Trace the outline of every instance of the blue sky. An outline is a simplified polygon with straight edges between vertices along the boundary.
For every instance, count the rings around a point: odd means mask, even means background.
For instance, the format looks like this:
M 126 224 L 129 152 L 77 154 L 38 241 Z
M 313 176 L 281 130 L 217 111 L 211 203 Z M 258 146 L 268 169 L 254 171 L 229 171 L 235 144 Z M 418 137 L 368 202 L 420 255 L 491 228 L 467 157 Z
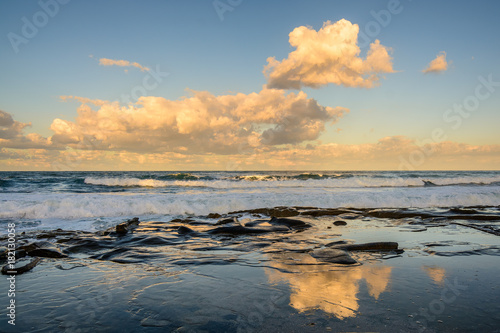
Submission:
M 23 16 L 30 20 L 42 9 L 38 1 L 1 1 L 0 6 L 0 73 L 0 109 L 10 114 L 17 121 L 33 125 L 24 129 L 24 134 L 36 133 L 48 138 L 54 133 L 49 129 L 55 117 L 74 122 L 79 102 L 61 102 L 59 96 L 68 95 L 114 101 L 141 83 L 146 73 L 131 68 L 126 74 L 123 67 L 99 65 L 99 58 L 122 59 L 171 73 L 162 83 L 147 94 L 173 100 L 189 95 L 186 88 L 218 95 L 259 92 L 267 81 L 262 71 L 269 56 L 282 61 L 292 50 L 287 35 L 298 26 L 308 26 L 318 31 L 326 21 L 335 22 L 343 18 L 359 26 L 362 32 L 376 20 L 372 13 L 386 10 L 390 1 L 256 1 L 244 0 L 224 13 L 221 21 L 212 1 L 72 1 L 63 5 L 58 3 L 59 10 L 27 43 L 18 45 L 20 51 L 15 53 L 8 36 L 9 32 L 22 36 Z M 394 73 L 384 74 L 377 87 L 369 89 L 329 84 L 318 89 L 307 87 L 301 89 L 324 106 L 349 108 L 350 112 L 332 126 L 327 124 L 319 139 L 323 143 L 327 142 L 350 145 L 375 143 L 383 137 L 402 136 L 417 140 L 426 139 L 433 128 L 449 126 L 442 119 L 443 112 L 472 93 L 478 83 L 477 77 L 492 75 L 495 81 L 500 81 L 500 39 L 495 37 L 500 30 L 500 3 L 496 1 L 418 1 L 400 0 L 400 13 L 391 15 L 390 23 L 384 27 L 377 23 L 380 30 L 373 38 L 392 51 Z M 500 145 L 497 128 L 500 121 L 500 93 L 493 93 L 463 123 L 459 130 L 446 129 L 448 140 L 473 145 Z M 423 70 L 441 51 L 445 51 L 449 66 L 446 71 L 436 74 L 422 74 Z M 361 47 L 361 56 L 365 57 L 368 47 Z

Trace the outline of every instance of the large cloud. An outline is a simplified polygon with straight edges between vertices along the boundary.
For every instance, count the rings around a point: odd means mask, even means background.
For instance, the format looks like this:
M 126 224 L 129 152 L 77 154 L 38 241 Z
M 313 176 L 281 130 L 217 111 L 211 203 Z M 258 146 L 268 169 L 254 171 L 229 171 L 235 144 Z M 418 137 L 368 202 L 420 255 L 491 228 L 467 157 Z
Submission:
M 289 44 L 297 50 L 290 53 L 287 58 L 279 62 L 273 56 L 267 59 L 268 64 L 264 69 L 264 73 L 268 78 L 268 87 L 282 89 L 299 89 L 304 86 L 317 88 L 331 83 L 351 87 L 359 87 L 370 88 L 376 85 L 382 73 L 393 73 L 392 62 L 389 49 L 384 46 L 377 40 L 371 44 L 365 59 L 360 57 L 360 49 L 357 43 L 359 29 L 358 25 L 343 19 L 334 23 L 327 21 L 319 31 L 303 26 L 295 28 L 289 35 Z
M 443 51 L 438 54 L 436 58 L 431 61 L 427 67 L 422 72 L 426 74 L 431 73 L 438 73 L 446 71 L 448 68 L 448 63 L 446 59 L 446 52 Z
M 23 131 L 26 127 L 31 126 L 31 123 L 24 123 L 16 121 L 13 119 L 12 115 L 4 111 L 0 110 L 0 147 L 9 148 L 45 148 L 50 145 L 50 141 L 35 133 L 24 135 Z
M 251 147 L 268 147 L 285 144 L 294 144 L 318 139 L 325 127 L 325 123 L 335 122 L 348 110 L 341 107 L 334 108 L 321 106 L 303 92 L 286 94 L 283 90 L 265 89 L 258 93 L 215 96 L 208 92 L 193 92 L 193 96 L 172 101 L 161 97 L 141 97 L 136 105 L 122 106 L 117 103 L 99 101 L 93 102 L 78 98 L 83 103 L 78 110 L 78 116 L 75 122 L 59 119 L 53 121 L 51 128 L 55 133 L 51 139 L 54 143 L 82 149 L 142 151 L 140 152 L 174 152 L 227 154 L 240 152 Z M 89 104 L 99 105 L 96 111 Z

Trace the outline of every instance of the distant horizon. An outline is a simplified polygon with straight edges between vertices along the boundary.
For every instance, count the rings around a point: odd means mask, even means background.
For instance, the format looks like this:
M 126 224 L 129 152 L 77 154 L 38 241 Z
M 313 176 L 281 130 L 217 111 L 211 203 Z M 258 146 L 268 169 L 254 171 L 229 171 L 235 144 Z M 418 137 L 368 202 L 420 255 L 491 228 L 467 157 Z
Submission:
M 284 170 L 0 170 L 0 172 L 69 172 L 118 172 L 175 172 L 181 173 L 200 172 L 268 172 L 297 172 L 310 173 L 333 172 L 500 172 L 500 169 L 482 170 L 460 170 L 446 169 L 439 170 L 433 169 L 435 170 L 371 170 L 367 169 L 347 170 L 301 170 L 288 169 Z

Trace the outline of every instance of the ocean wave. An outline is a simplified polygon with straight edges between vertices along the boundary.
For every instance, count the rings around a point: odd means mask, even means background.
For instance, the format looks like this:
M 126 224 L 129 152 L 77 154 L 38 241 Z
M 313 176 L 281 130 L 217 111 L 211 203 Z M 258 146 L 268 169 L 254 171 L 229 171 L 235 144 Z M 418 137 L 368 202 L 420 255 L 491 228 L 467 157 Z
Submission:
M 333 174 L 311 173 L 303 173 L 296 175 L 264 175 L 260 174 L 250 175 L 240 175 L 227 178 L 233 180 L 258 181 L 275 181 L 298 180 L 307 180 L 311 179 L 315 180 L 322 179 L 335 179 L 348 178 L 353 177 L 353 175 L 344 173 L 342 174 Z
M 196 176 L 190 177 L 189 174 L 172 175 L 172 179 L 164 180 L 149 178 L 144 179 L 131 177 L 101 177 L 103 178 L 89 177 L 85 178 L 84 183 L 90 185 L 121 187 L 169 187 L 173 186 L 180 187 L 201 187 L 221 189 L 242 188 L 306 187 L 309 188 L 367 188 L 410 187 L 449 186 L 483 186 L 500 185 L 500 176 L 492 177 L 462 177 L 427 179 L 395 177 L 379 178 L 364 176 L 338 177 L 334 179 L 332 175 L 310 174 L 301 174 L 293 176 L 269 175 L 246 175 L 227 178 L 206 180 Z M 176 180 L 180 178 L 184 180 Z
M 200 176 L 194 175 L 190 173 L 176 173 L 174 174 L 170 174 L 158 176 L 156 179 L 160 180 L 211 180 L 215 178 L 213 178 L 209 176 Z M 151 177 L 147 177 L 147 178 L 151 178 L 155 179 L 156 178 Z
M 67 194 L 63 193 L 41 194 L 11 194 L 0 199 L 0 219 L 83 219 L 103 217 L 136 216 L 150 216 L 197 215 L 205 215 L 212 212 L 223 213 L 230 211 L 280 206 L 310 206 L 330 208 L 346 207 L 363 208 L 448 207 L 481 205 L 494 206 L 500 205 L 500 190 L 495 187 L 466 187 L 451 191 L 443 187 L 384 190 L 383 189 L 335 190 L 330 192 L 323 190 L 309 190 L 276 188 L 272 190 L 237 192 L 228 191 L 222 192 L 208 192 L 204 191 L 180 193 L 140 194 L 109 193 L 105 194 Z

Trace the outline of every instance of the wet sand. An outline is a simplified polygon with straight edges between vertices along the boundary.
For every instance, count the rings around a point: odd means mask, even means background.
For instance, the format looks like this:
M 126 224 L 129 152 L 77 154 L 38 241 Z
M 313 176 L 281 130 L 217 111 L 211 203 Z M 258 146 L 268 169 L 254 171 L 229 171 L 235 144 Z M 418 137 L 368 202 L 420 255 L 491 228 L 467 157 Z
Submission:
M 129 222 L 105 232 L 94 233 L 70 231 L 33 232 L 18 236 L 19 257 L 25 251 L 25 263 L 36 257 L 43 258 L 32 270 L 16 277 L 16 327 L 9 325 L 4 313 L 0 325 L 0 331 L 13 332 L 29 331 L 36 332 L 163 332 L 167 331 L 190 332 L 369 332 L 498 332 L 500 319 L 500 237 L 500 207 L 481 207 L 419 210 L 321 209 L 309 207 L 281 207 L 167 221 Z M 8 305 L 6 275 L 1 282 L 0 304 Z M 341 253 L 343 264 L 335 256 Z

